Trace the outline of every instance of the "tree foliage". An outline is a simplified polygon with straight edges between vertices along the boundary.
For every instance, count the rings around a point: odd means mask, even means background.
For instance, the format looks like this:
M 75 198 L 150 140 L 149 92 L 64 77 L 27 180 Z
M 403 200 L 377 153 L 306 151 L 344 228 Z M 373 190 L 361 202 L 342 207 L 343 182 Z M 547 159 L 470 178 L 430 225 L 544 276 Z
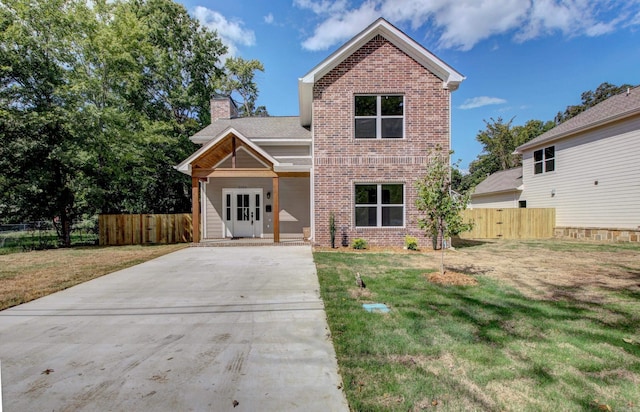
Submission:
M 133 213 L 182 212 L 190 209 L 190 180 L 172 167 L 192 153 L 195 147 L 187 138 L 210 122 L 209 99 L 229 77 L 237 76 L 219 61 L 227 51 L 216 34 L 201 26 L 181 5 L 170 0 L 91 1 L 73 0 L 5 0 L 0 8 L 0 170 L 0 221 L 51 220 L 57 223 L 63 243 L 68 244 L 71 222 L 85 214 L 126 212 Z M 243 71 L 246 100 L 256 102 L 257 87 L 251 89 L 252 73 Z M 233 85 L 229 85 L 228 92 L 234 92 Z
M 492 118 L 485 122 L 486 128 L 478 132 L 476 138 L 482 145 L 482 152 L 470 165 L 469 173 L 463 176 L 458 170 L 454 184 L 454 190 L 465 193 L 481 182 L 489 175 L 495 172 L 521 166 L 522 162 L 521 156 L 513 154 L 516 148 L 556 126 L 553 122 L 545 122 L 538 120 L 529 120 L 523 125 L 512 126 L 514 118 L 506 122 L 500 116 L 497 120 Z
M 232 96 L 238 107 L 239 117 L 260 116 L 268 116 L 268 112 L 264 106 L 255 107 L 258 93 L 258 87 L 254 80 L 255 71 L 264 71 L 263 64 L 257 60 L 246 60 L 240 57 L 231 57 L 226 60 L 225 65 L 227 72 L 227 76 L 221 79 L 219 88 L 224 94 Z
M 441 260 L 440 271 L 444 276 L 444 242 L 449 238 L 471 229 L 472 225 L 463 221 L 461 212 L 466 208 L 469 200 L 469 195 L 458 195 L 452 192 L 449 159 L 449 154 L 438 151 L 431 154 L 424 177 L 416 182 L 417 194 L 416 207 L 425 215 L 418 220 L 418 226 L 425 231 L 425 236 L 438 240 L 441 251 Z

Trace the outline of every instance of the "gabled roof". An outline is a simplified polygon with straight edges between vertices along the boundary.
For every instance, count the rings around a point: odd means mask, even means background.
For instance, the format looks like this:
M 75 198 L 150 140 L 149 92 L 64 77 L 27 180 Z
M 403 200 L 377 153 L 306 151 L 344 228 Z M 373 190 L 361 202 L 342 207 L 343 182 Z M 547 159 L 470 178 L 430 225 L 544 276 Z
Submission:
M 264 140 L 279 140 L 288 141 L 293 144 L 297 141 L 302 141 L 307 140 L 311 143 L 311 133 L 309 129 L 305 128 L 300 125 L 299 117 L 252 117 L 225 119 L 219 119 L 193 135 L 190 139 L 195 143 L 204 144 L 217 137 L 226 129 L 232 128 L 248 139 L 251 140 L 259 139 Z
M 522 167 L 515 168 L 493 173 L 476 186 L 475 190 L 472 196 L 482 195 L 505 192 L 520 191 L 522 190 Z
M 218 135 L 211 139 L 198 150 L 174 168 L 177 170 L 186 174 L 191 174 L 191 164 L 205 155 L 217 145 L 230 136 L 234 136 L 240 140 L 244 144 L 270 163 L 275 167 L 280 166 L 280 162 L 279 162 L 257 145 L 238 131 L 231 127 L 225 129 Z
M 312 108 L 313 86 L 316 82 L 376 36 L 380 35 L 393 44 L 443 81 L 443 87 L 456 90 L 465 77 L 383 18 L 380 18 L 373 23 L 346 43 L 315 67 L 299 80 L 299 91 L 300 121 L 303 126 L 311 126 L 312 116 Z
M 620 120 L 632 116 L 640 114 L 640 86 L 630 89 L 626 92 L 613 96 L 590 108 L 530 141 L 516 148 L 516 153 L 522 153 L 523 151 L 536 146 L 563 138 Z

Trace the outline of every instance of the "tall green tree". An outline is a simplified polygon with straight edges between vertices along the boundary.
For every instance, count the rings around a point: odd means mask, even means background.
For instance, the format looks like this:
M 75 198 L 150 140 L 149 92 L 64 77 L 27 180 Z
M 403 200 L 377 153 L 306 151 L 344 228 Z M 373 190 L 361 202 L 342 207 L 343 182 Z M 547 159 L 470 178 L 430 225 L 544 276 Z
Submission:
M 258 94 L 258 88 L 254 78 L 257 71 L 263 72 L 264 68 L 261 62 L 257 60 L 246 60 L 240 57 L 231 57 L 226 60 L 225 65 L 227 75 L 220 80 L 219 88 L 224 94 L 232 96 L 238 107 L 240 117 L 259 116 L 268 116 L 268 112 L 264 106 L 255 107 Z
M 10 214 L 12 219 L 31 220 L 47 219 L 55 222 L 63 244 L 69 245 L 71 222 L 83 212 L 86 178 L 82 169 L 82 157 L 77 155 L 83 152 L 85 136 L 77 133 L 71 114 L 78 111 L 78 97 L 68 76 L 68 68 L 73 66 L 75 33 L 80 32 L 81 26 L 75 16 L 82 13 L 87 3 L 76 1 L 52 0 L 46 2 L 7 0 L 0 11 L 0 100 L 2 107 L 0 125 L 2 144 L 0 148 L 0 167 L 4 175 L 0 183 L 0 214 Z

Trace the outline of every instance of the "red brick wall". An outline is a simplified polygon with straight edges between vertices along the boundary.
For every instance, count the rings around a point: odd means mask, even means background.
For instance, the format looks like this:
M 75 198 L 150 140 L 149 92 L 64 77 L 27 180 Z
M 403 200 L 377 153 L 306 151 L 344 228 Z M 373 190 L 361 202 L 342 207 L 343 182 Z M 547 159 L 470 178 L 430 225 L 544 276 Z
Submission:
M 325 246 L 330 245 L 329 218 L 331 211 L 335 214 L 337 230 L 336 243 L 340 245 L 344 228 L 350 243 L 357 237 L 365 238 L 371 245 L 403 246 L 405 235 L 417 236 L 421 247 L 428 247 L 432 244 L 417 227 L 418 212 L 415 207 L 416 194 L 415 181 L 424 174 L 428 151 L 438 145 L 449 150 L 449 91 L 444 88 L 441 80 L 382 37 L 377 36 L 317 82 L 314 87 L 313 118 L 314 150 L 315 243 Z M 354 184 L 364 182 L 387 183 L 405 183 L 405 228 L 355 228 L 354 205 Z M 361 93 L 388 94 L 404 94 L 405 139 L 354 139 L 354 95 Z

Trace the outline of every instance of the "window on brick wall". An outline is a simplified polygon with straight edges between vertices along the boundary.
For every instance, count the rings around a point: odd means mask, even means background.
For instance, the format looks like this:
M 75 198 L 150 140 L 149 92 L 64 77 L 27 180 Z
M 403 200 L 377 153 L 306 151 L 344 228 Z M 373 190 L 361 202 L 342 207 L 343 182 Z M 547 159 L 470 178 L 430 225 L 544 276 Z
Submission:
M 355 137 L 363 139 L 396 139 L 404 137 L 404 96 L 400 95 L 356 95 L 354 104 L 355 110 Z
M 355 219 L 356 227 L 404 227 L 404 184 L 367 184 L 355 184 Z
M 553 171 L 555 170 L 555 146 L 550 146 L 543 149 L 538 150 L 534 151 L 534 174 L 540 174 Z

